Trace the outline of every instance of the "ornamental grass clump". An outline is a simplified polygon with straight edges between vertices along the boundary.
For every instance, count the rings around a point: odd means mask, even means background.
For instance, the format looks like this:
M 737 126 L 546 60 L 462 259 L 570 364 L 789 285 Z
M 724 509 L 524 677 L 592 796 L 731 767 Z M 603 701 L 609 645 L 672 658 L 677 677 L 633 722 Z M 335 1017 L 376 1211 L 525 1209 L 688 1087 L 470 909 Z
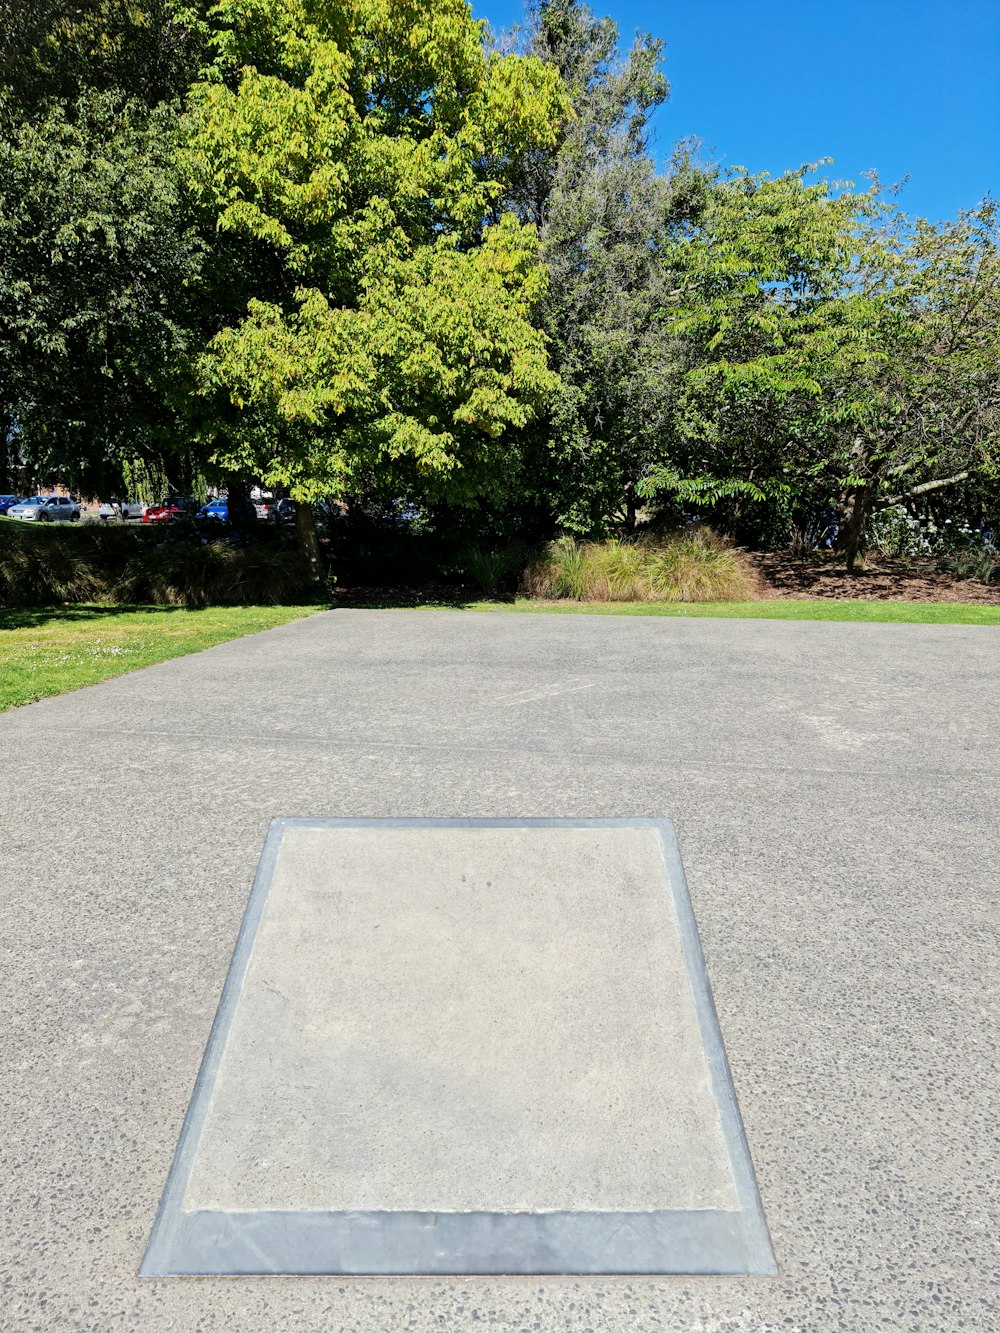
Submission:
M 92 552 L 81 545 L 76 531 L 65 532 L 58 529 L 38 532 L 27 525 L 23 527 L 14 520 L 4 520 L 0 529 L 0 606 L 11 607 L 46 606 L 85 601 L 99 596 L 103 590 L 103 582 L 91 558 Z
M 761 596 L 761 580 L 744 555 L 723 541 L 709 529 L 695 529 L 680 534 L 652 553 L 648 567 L 652 593 L 648 599 L 682 602 L 699 602 L 755 600 Z
M 469 543 L 460 554 L 458 562 L 459 571 L 485 595 L 491 597 L 506 595 L 515 592 L 530 552 L 524 542 L 516 541 L 498 549 L 489 548 L 477 543 Z
M 668 536 L 580 543 L 567 536 L 552 542 L 524 573 L 521 592 L 534 598 L 605 602 L 699 602 L 756 600 L 761 594 L 761 580 L 744 555 L 706 528 L 697 526 Z
M 177 541 L 142 553 L 130 561 L 112 591 L 114 600 L 126 603 L 148 603 L 197 609 L 215 605 L 274 605 L 304 596 L 308 585 L 308 572 L 298 552 L 260 544 L 242 546 L 226 542 L 193 542 Z

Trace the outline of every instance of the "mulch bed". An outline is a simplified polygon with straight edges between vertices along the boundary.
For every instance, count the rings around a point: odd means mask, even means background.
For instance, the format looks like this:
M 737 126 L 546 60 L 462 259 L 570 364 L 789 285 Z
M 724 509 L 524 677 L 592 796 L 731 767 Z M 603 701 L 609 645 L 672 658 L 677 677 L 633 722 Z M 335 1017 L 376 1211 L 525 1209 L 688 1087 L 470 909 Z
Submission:
M 370 609 L 379 608 L 410 608 L 425 605 L 451 605 L 460 607 L 471 601 L 484 600 L 486 595 L 472 586 L 440 585 L 429 584 L 419 587 L 395 586 L 345 586 L 337 583 L 332 592 L 331 603 L 335 607 Z
M 977 580 L 960 580 L 938 569 L 933 557 L 894 558 L 879 556 L 867 556 L 865 568 L 852 575 L 846 572 L 842 559 L 831 553 L 815 553 L 803 559 L 781 552 L 753 553 L 750 558 L 768 585 L 762 595 L 767 598 L 811 599 L 820 598 L 916 602 L 954 602 L 1000 605 L 1000 583 L 985 584 Z

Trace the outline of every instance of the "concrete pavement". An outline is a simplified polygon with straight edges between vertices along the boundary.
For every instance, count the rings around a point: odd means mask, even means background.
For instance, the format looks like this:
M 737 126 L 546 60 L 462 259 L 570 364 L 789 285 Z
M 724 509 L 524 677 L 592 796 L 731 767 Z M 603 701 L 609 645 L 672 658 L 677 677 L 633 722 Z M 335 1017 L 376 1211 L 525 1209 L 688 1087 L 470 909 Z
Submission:
M 1000 632 L 990 628 L 347 610 L 332 612 L 0 716 L 2 967 L 0 971 L 0 1330 L 353 1330 L 471 1328 L 590 1330 L 976 1330 L 1000 1328 L 988 1278 L 995 1259 L 997 793 L 1000 774 Z M 274 816 L 670 816 L 677 826 L 714 995 L 781 1274 L 775 1279 L 272 1279 L 140 1281 L 135 1277 L 204 1047 L 267 825 Z

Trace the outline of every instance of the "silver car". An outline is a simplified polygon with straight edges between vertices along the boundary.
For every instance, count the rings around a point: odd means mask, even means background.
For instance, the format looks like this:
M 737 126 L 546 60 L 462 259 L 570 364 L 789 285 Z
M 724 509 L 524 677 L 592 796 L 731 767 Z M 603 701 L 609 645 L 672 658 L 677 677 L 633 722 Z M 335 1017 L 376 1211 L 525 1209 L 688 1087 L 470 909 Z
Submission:
M 145 502 L 122 500 L 116 500 L 112 502 L 106 501 L 101 502 L 98 509 L 98 517 L 105 522 L 111 519 L 119 518 L 123 521 L 134 518 L 141 519 L 149 507 Z
M 10 508 L 7 515 L 11 518 L 42 522 L 53 521 L 76 521 L 80 519 L 80 508 L 70 497 L 50 495 L 31 497 Z

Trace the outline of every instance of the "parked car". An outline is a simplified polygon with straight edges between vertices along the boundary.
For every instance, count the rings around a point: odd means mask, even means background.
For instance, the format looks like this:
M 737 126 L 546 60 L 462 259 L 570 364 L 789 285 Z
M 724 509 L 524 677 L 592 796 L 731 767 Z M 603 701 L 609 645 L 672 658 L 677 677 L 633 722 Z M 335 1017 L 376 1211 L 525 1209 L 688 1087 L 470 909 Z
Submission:
M 210 502 L 197 511 L 195 518 L 202 521 L 206 520 L 224 523 L 231 523 L 233 512 L 232 507 L 233 503 L 246 505 L 243 511 L 243 524 L 247 527 L 256 523 L 258 516 L 257 507 L 251 502 L 231 502 L 223 497 Z
M 27 520 L 41 520 L 44 501 L 41 496 L 34 496 L 19 501 L 8 509 L 8 517 Z
M 165 523 L 192 516 L 193 505 L 190 501 L 182 497 L 169 497 L 160 505 L 147 508 L 142 517 L 143 523 Z
M 149 506 L 142 502 L 134 501 L 121 501 L 116 499 L 109 501 L 101 501 L 97 511 L 99 519 L 106 522 L 112 519 L 119 519 L 123 521 L 133 518 L 141 518 Z
M 231 499 L 227 502 L 227 517 L 229 521 L 243 528 L 253 527 L 257 521 L 257 509 L 251 500 L 235 500 Z
M 274 500 L 261 499 L 252 501 L 258 519 L 267 520 L 276 517 L 277 504 Z
M 10 508 L 20 503 L 19 497 L 15 495 L 0 495 L 0 515 L 6 515 Z
M 287 497 L 282 497 L 274 507 L 274 517 L 279 520 L 292 521 L 295 517 L 297 502 Z M 311 507 L 316 520 L 325 521 L 331 516 L 331 508 L 325 501 L 315 501 Z
M 8 517 L 37 521 L 76 521 L 80 519 L 80 508 L 70 497 L 50 495 L 31 497 L 12 506 L 8 511 Z

